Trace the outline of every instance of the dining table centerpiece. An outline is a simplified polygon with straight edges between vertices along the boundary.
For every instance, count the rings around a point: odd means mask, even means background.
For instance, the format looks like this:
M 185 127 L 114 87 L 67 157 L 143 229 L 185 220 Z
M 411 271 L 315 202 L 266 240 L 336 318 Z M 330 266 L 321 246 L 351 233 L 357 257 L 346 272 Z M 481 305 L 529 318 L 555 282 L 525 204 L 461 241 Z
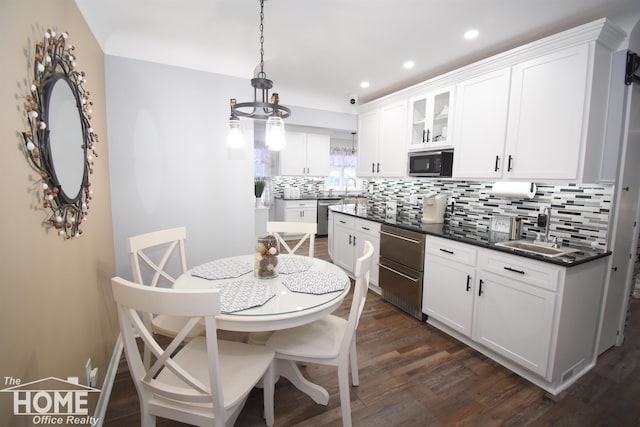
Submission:
M 272 235 L 268 235 L 257 239 L 255 255 L 255 262 L 254 273 L 255 277 L 262 279 L 270 279 L 278 276 L 278 256 L 280 252 L 279 247 L 279 243 L 276 237 Z

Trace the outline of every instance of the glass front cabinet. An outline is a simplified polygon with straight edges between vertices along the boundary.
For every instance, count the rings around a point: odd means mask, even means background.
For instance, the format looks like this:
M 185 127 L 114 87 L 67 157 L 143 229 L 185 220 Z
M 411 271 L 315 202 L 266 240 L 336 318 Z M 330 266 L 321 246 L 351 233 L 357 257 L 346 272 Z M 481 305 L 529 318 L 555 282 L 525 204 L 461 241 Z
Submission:
M 450 133 L 451 129 L 451 117 L 453 98 L 453 87 L 449 87 L 439 91 L 435 91 L 421 96 L 415 97 L 410 100 L 410 137 L 409 150 L 423 150 L 452 148 L 452 142 Z

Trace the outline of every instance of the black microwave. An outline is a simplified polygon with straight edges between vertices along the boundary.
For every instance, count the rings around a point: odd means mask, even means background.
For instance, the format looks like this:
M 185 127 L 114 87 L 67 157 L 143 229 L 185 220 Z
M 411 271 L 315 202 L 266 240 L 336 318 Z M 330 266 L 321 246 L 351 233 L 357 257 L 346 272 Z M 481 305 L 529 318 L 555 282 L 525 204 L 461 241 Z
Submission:
M 439 152 L 413 152 L 409 153 L 409 176 L 424 177 L 452 177 L 453 157 L 453 151 L 441 151 Z

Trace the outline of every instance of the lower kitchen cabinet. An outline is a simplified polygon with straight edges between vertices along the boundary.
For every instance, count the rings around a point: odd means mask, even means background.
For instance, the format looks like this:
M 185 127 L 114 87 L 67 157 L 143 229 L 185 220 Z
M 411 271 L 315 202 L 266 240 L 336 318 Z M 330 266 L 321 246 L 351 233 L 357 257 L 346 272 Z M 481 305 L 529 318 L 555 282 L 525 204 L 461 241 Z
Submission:
M 475 302 L 473 333 L 473 340 L 543 377 L 547 377 L 547 371 L 550 352 L 556 297 L 556 293 L 528 285 L 516 279 L 481 272 Z
M 370 284 L 378 286 L 378 268 L 377 264 L 379 256 L 379 239 L 380 224 L 376 222 L 361 219 L 348 215 L 340 214 L 333 212 L 333 231 L 329 238 L 329 246 L 332 252 L 331 256 L 334 263 L 342 268 L 352 275 L 355 265 L 355 260 L 363 254 L 363 247 L 366 240 L 370 240 L 374 247 L 373 260 L 370 271 Z
M 296 222 L 317 223 L 317 200 L 290 200 L 276 199 L 276 221 Z M 294 236 L 290 233 L 286 233 L 285 236 L 292 237 Z
M 466 244 L 428 236 L 426 245 L 423 311 L 428 317 L 427 322 L 455 337 L 553 394 L 561 392 L 594 366 L 597 356 L 596 347 L 606 260 L 600 259 L 576 266 L 566 267 Z
M 436 318 L 443 323 L 462 334 L 469 337 L 471 336 L 476 267 L 476 249 L 470 246 L 443 239 L 427 236 L 426 241 L 425 272 L 422 307 L 424 314 Z

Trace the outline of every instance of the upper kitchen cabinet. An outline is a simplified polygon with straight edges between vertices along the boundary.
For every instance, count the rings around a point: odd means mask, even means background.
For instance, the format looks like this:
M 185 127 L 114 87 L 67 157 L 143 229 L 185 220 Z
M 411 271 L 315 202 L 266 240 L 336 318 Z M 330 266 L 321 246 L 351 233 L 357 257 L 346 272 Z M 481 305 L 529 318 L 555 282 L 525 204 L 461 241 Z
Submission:
M 513 67 L 513 75 L 505 152 L 506 161 L 501 166 L 504 178 L 549 179 L 576 180 L 582 178 L 583 161 L 588 154 L 589 144 L 596 145 L 601 151 L 603 134 L 590 135 L 588 131 L 589 113 L 605 114 L 597 104 L 590 108 L 591 92 L 596 88 L 593 82 L 595 43 L 570 48 L 521 63 Z
M 358 155 L 357 172 L 359 177 L 402 177 L 406 175 L 406 139 L 407 101 L 401 101 L 368 111 L 359 115 L 358 122 Z
M 507 68 L 464 81 L 456 86 L 457 97 L 455 115 L 456 119 L 453 132 L 453 141 L 455 149 L 455 157 L 453 175 L 459 178 L 499 178 L 502 174 L 503 156 L 506 136 L 511 70 Z
M 601 182 L 604 178 L 600 171 L 610 170 L 613 156 L 603 156 L 604 152 L 617 143 L 605 134 L 609 106 L 622 101 L 609 93 L 612 72 L 612 54 L 622 40 L 623 33 L 602 19 L 496 56 L 465 70 L 477 76 L 458 84 L 453 135 L 455 151 L 453 177 L 583 182 Z M 490 70 L 498 65 L 503 66 L 498 70 Z
M 451 139 L 449 135 L 453 105 L 452 104 L 454 93 L 453 88 L 450 87 L 445 89 L 432 92 L 428 94 L 409 99 L 410 125 L 410 136 L 408 149 L 411 151 L 420 150 L 442 149 L 451 148 L 452 144 Z
M 330 137 L 326 135 L 298 132 L 286 132 L 287 139 L 285 148 L 280 153 L 280 175 L 315 176 L 329 176 L 330 144 Z

